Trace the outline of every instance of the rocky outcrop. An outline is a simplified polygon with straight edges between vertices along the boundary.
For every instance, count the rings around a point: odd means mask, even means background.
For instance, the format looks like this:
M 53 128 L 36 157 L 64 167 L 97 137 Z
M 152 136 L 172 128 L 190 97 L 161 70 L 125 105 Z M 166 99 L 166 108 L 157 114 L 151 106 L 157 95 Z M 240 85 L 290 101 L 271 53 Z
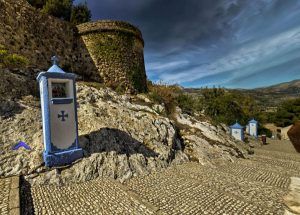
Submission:
M 225 160 L 234 161 L 233 157 L 234 158 L 239 157 L 245 158 L 247 153 L 246 146 L 242 143 L 233 139 L 229 136 L 225 125 L 214 126 L 208 121 L 200 121 L 193 117 L 186 114 L 182 114 L 178 108 L 175 116 L 175 120 L 179 123 L 180 130 L 180 134 L 184 142 L 185 149 L 185 153 L 189 156 L 190 160 L 198 162 L 202 164 L 208 164 L 212 165 L 212 161 Z
M 179 108 L 174 121 L 163 115 L 164 105 L 154 103 L 144 95 L 133 96 L 125 95 L 120 95 L 107 88 L 97 88 L 83 82 L 77 84 L 79 131 L 79 139 L 80 145 L 84 150 L 84 158 L 68 166 L 57 168 L 46 168 L 43 163 L 42 156 L 43 147 L 42 136 L 42 127 L 39 98 L 35 81 L 24 74 L 29 71 L 15 71 L 5 70 L 2 77 L 5 88 L 0 88 L 2 102 L 6 104 L 1 106 L 0 125 L 0 177 L 23 174 L 28 181 L 33 184 L 61 184 L 86 181 L 99 177 L 109 177 L 122 182 L 132 177 L 161 170 L 170 166 L 190 161 L 195 161 L 201 164 L 213 165 L 213 161 L 222 160 L 229 160 L 234 161 L 235 157 L 244 157 L 243 149 L 239 144 L 230 138 L 221 126 L 213 126 L 207 121 L 201 121 L 196 118 L 181 113 Z M 30 146 L 31 150 L 20 149 L 16 151 L 11 149 L 18 141 L 24 141 Z M 6 89 L 13 93 L 5 95 Z M 9 85 L 9 80 L 14 81 L 13 85 Z M 34 74 L 39 71 L 30 72 Z
M 21 174 L 28 175 L 28 178 L 36 178 L 31 181 L 37 181 L 41 183 L 53 182 L 57 175 L 63 182 L 70 181 L 85 181 L 99 176 L 110 177 L 117 179 L 121 181 L 136 175 L 143 174 L 166 167 L 174 163 L 179 163 L 188 160 L 186 155 L 182 151 L 182 142 L 178 137 L 175 127 L 169 119 L 158 115 L 153 109 L 147 106 L 135 105 L 129 101 L 130 96 L 120 96 L 108 89 L 98 89 L 79 84 L 77 89 L 79 107 L 78 111 L 79 123 L 80 144 L 84 150 L 85 154 L 85 158 L 70 167 L 61 169 L 57 172 L 43 167 L 43 163 L 41 155 L 43 149 L 41 120 L 39 104 L 39 99 L 30 95 L 21 97 L 13 101 L 16 106 L 14 114 L 7 117 L 1 116 L 0 139 L 2 148 L 0 158 L 0 176 L 7 176 Z M 19 141 L 25 141 L 33 150 L 27 151 L 23 149 L 16 151 L 11 150 L 12 146 Z M 7 113 L 8 108 L 5 108 L 2 112 Z

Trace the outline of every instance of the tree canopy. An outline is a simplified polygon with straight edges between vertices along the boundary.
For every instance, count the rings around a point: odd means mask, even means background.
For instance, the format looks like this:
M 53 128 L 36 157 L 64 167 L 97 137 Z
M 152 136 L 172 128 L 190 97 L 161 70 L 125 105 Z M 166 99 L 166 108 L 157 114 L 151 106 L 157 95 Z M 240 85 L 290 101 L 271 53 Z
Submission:
M 27 0 L 31 5 L 37 8 L 42 10 L 42 12 L 46 13 L 66 21 L 70 21 L 72 23 L 76 25 L 82 23 L 87 22 L 91 20 L 91 12 L 88 8 L 86 3 L 87 2 L 76 5 L 73 4 L 73 0 Z
M 72 8 L 73 2 L 73 0 L 47 0 L 42 10 L 44 12 L 54 16 L 65 20 L 68 21 L 70 20 Z
M 275 115 L 275 119 L 274 119 L 277 126 L 283 127 L 288 126 L 292 124 L 296 121 L 300 119 L 300 98 L 296 98 L 298 99 L 293 99 L 285 101 L 280 105 Z
M 71 23 L 78 25 L 78 24 L 87 22 L 91 20 L 91 13 L 89 9 L 88 8 L 86 3 L 82 4 L 80 4 L 73 6 L 70 19 Z

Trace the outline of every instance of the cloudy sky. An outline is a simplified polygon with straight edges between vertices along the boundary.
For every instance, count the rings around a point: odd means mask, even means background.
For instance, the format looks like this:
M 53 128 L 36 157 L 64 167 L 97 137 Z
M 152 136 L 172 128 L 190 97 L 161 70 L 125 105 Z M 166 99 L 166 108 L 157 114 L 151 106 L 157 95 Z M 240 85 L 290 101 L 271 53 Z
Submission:
M 145 63 L 148 78 L 155 82 L 159 80 L 169 83 L 177 83 L 186 87 L 217 86 L 224 86 L 230 88 L 254 88 L 292 80 L 300 78 L 300 0 L 126 0 L 87 0 L 88 5 L 92 12 L 93 20 L 102 19 L 125 20 L 140 28 L 145 41 Z M 82 0 L 76 0 L 77 4 Z

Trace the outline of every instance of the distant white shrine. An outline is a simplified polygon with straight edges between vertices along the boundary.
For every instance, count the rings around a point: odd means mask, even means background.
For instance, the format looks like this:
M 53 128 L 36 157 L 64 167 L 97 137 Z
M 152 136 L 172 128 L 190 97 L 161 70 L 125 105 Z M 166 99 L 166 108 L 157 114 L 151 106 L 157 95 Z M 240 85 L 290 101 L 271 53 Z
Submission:
M 244 141 L 244 128 L 245 127 L 241 126 L 237 121 L 234 125 L 230 126 L 230 132 L 233 137 L 238 140 L 243 141 Z
M 257 137 L 258 135 L 258 123 L 255 119 L 251 119 L 253 120 L 249 121 L 248 125 L 249 127 L 249 135 L 252 136 Z

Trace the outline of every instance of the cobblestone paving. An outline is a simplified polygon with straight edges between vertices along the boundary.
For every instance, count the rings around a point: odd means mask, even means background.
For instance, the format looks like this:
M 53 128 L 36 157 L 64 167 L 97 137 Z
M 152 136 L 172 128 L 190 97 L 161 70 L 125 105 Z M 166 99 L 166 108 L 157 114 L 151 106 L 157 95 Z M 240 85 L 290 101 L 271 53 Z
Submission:
M 89 182 L 62 187 L 46 186 L 36 186 L 32 188 L 32 194 L 35 214 L 93 214 L 91 215 L 100 214 L 154 214 L 154 211 L 152 211 L 148 208 L 129 195 L 114 182 L 107 180 L 95 180 Z
M 214 167 L 203 166 L 197 163 L 188 163 L 170 168 L 147 176 L 141 176 L 126 182 L 124 186 L 112 181 L 101 179 L 79 184 L 62 187 L 46 186 L 36 186 L 31 188 L 34 205 L 35 214 L 173 214 L 245 214 L 254 215 L 283 214 L 286 209 L 283 199 L 287 192 L 291 176 L 300 176 L 300 154 L 293 153 L 291 149 L 280 151 L 281 145 L 272 144 L 255 149 L 255 155 L 249 159 L 240 159 L 233 163 L 225 163 L 219 164 Z
M 9 214 L 9 195 L 11 182 L 11 178 L 7 178 L 3 179 L 0 179 L 0 214 L 3 215 Z
M 144 177 L 134 178 L 127 183 L 128 187 L 141 195 L 142 197 L 158 207 L 168 214 L 283 214 L 286 208 L 283 202 L 283 196 L 285 196 L 290 182 L 290 176 L 300 176 L 300 154 L 293 153 L 291 148 L 289 149 L 281 150 L 281 147 L 291 147 L 291 145 L 278 145 L 281 143 L 271 143 L 270 145 L 255 149 L 256 155 L 248 160 L 241 159 L 234 163 L 224 163 L 214 168 L 204 167 L 194 163 L 188 163 L 180 166 L 174 167 L 162 173 Z

